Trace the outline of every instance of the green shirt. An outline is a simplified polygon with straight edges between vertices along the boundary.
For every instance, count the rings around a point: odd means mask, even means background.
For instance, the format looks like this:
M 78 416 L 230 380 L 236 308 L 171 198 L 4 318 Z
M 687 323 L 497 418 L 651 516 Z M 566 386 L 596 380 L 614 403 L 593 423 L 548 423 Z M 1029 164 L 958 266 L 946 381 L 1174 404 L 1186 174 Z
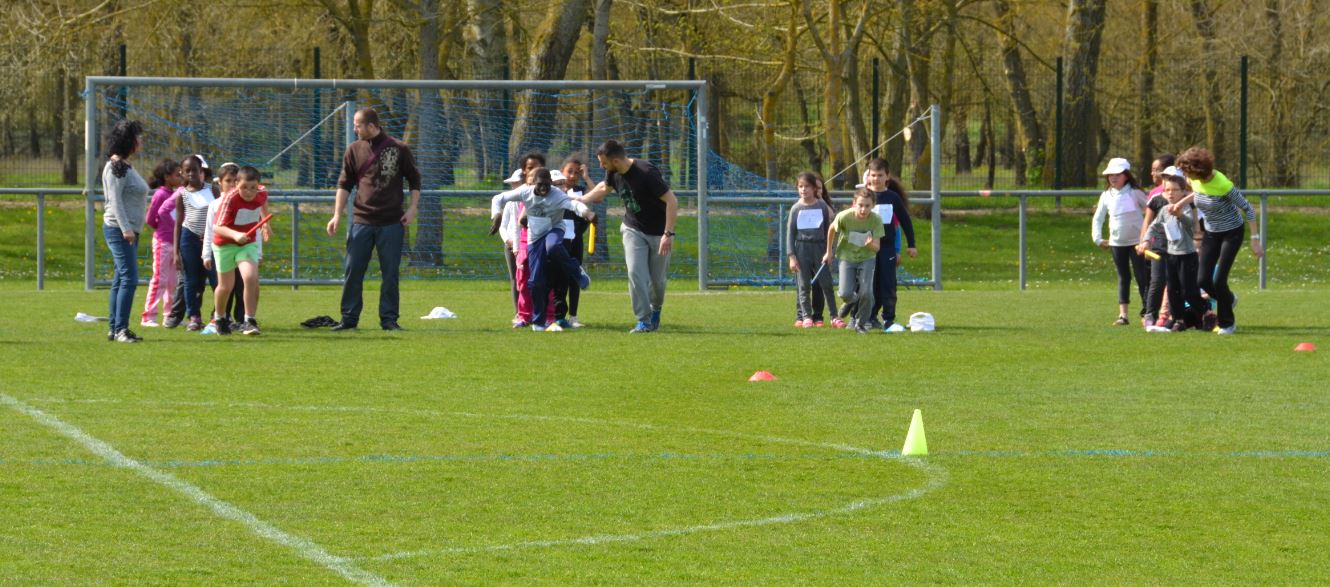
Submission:
M 862 219 L 856 218 L 854 208 L 839 212 L 832 224 L 837 234 L 836 243 L 836 255 L 838 259 L 855 263 L 866 261 L 875 257 L 876 252 L 864 245 L 857 245 L 852 242 L 852 237 L 857 241 L 866 235 L 874 239 L 880 239 L 885 236 L 883 222 L 875 212 L 870 212 L 866 218 Z

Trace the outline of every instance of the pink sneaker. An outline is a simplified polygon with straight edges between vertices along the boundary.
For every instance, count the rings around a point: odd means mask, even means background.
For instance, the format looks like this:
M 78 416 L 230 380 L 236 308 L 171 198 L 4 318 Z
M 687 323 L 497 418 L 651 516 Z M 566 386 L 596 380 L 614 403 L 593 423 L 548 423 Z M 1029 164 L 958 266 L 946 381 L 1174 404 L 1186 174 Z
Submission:
M 814 324 L 813 320 L 806 318 L 801 323 L 801 328 L 813 328 Z
M 833 319 L 832 324 L 831 322 L 833 328 L 844 328 L 846 325 L 845 321 L 838 317 L 838 318 Z
M 822 328 L 826 325 L 823 321 L 819 320 L 814 322 L 814 327 L 817 328 Z
M 794 322 L 794 327 L 797 328 L 801 328 L 802 326 L 802 321 L 798 319 L 797 318 Z

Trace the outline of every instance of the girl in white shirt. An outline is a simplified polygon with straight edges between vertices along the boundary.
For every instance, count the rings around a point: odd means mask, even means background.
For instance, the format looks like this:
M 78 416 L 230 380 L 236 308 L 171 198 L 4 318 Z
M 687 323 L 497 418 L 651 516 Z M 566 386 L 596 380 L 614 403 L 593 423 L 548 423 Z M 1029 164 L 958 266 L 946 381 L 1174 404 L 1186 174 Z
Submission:
M 1134 250 L 1139 243 L 1147 201 L 1146 196 L 1133 176 L 1129 162 L 1121 158 L 1112 158 L 1102 173 L 1110 187 L 1100 195 L 1092 223 L 1092 239 L 1099 248 L 1111 251 L 1118 278 L 1118 295 L 1119 315 L 1114 325 L 1127 325 L 1131 280 L 1135 278 L 1139 294 L 1142 300 L 1142 316 L 1149 283 L 1149 267 L 1145 259 Z M 1106 217 L 1109 222 L 1109 236 L 1106 240 L 1102 234 L 1102 226 Z

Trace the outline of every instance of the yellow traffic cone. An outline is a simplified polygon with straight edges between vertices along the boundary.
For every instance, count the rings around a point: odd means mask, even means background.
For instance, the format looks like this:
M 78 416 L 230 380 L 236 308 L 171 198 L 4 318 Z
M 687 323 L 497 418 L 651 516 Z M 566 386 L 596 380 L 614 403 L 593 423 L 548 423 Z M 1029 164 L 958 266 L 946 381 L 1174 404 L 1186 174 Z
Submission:
M 901 452 L 902 456 L 926 456 L 928 452 L 921 410 L 915 408 L 909 429 Z

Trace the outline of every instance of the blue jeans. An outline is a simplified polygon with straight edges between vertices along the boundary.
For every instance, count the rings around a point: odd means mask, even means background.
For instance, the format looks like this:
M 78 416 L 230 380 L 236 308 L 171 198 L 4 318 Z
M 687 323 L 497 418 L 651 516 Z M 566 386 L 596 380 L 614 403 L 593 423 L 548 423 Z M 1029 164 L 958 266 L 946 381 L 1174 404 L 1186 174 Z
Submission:
M 113 259 L 114 271 L 110 288 L 108 313 L 111 331 L 116 332 L 128 328 L 128 323 L 138 282 L 137 253 L 138 238 L 132 243 L 126 241 L 120 228 L 103 224 L 103 233 Z
M 363 281 L 373 252 L 377 249 L 382 282 L 379 303 L 380 324 L 396 323 L 399 317 L 399 274 L 405 230 L 404 226 L 398 223 L 376 226 L 361 224 L 352 224 L 348 236 L 343 289 L 341 301 L 342 324 L 357 325 L 363 306 Z
M 532 294 L 533 306 L 533 314 L 532 323 L 544 326 L 548 320 L 548 303 L 549 291 L 552 281 L 562 279 L 573 288 L 577 288 L 577 278 L 580 274 L 580 263 L 569 254 L 564 244 L 563 228 L 558 227 L 551 230 L 538 240 L 528 243 L 528 262 L 530 270 L 528 276 L 528 285 Z
M 217 280 L 215 270 L 210 270 L 205 268 L 201 257 L 202 253 L 202 237 L 187 229 L 182 229 L 180 238 L 179 249 L 185 276 L 184 283 L 185 315 L 191 318 L 201 317 L 201 306 L 203 301 L 204 285 L 205 277 L 209 286 L 216 288 Z

